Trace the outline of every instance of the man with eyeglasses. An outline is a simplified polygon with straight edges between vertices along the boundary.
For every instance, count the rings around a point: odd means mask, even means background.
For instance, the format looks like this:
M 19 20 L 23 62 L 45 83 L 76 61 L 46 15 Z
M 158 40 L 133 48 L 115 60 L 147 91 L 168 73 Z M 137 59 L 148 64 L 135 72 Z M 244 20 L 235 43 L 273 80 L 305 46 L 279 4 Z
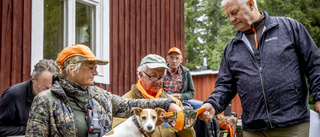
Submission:
M 167 69 L 169 69 L 167 66 L 165 59 L 160 56 L 153 54 L 149 54 L 141 60 L 141 62 L 137 70 L 137 72 L 139 79 L 137 83 L 133 85 L 132 86 L 130 91 L 123 96 L 124 98 L 137 99 L 145 99 L 166 98 L 170 98 L 176 102 L 176 104 L 183 108 L 181 101 L 180 101 L 174 97 L 166 93 L 162 90 L 162 86 L 165 74 Z M 161 125 L 156 127 L 156 131 L 153 133 L 147 133 L 153 137 L 195 137 L 195 132 L 193 128 L 187 129 L 181 130 L 183 131 L 176 132 L 168 128 L 167 129 L 168 125 L 162 121 L 157 121 L 157 125 Z M 114 118 L 113 121 L 113 127 L 114 127 L 125 121 L 127 119 L 119 118 Z

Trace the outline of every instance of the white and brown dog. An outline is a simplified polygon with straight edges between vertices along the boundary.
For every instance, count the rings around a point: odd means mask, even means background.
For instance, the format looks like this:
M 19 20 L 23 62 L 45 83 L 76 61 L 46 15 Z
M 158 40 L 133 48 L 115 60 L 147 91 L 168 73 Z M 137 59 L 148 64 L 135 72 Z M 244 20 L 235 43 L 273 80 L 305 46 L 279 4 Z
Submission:
M 134 110 L 134 115 L 129 118 L 124 122 L 117 126 L 109 132 L 102 137 L 149 137 L 147 133 L 154 132 L 156 128 L 156 124 L 158 117 L 162 115 L 165 111 L 165 110 L 160 108 L 150 109 L 142 109 L 138 107 L 131 108 L 133 112 Z

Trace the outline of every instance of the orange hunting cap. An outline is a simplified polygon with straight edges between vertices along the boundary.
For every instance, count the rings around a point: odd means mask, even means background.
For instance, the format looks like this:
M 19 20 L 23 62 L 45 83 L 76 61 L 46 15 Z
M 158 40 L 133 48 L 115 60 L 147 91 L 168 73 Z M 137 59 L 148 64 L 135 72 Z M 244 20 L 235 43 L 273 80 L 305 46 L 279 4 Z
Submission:
M 175 47 L 171 48 L 168 52 L 168 55 L 173 52 L 177 53 L 182 54 L 180 50 L 181 49 L 179 49 Z
M 96 57 L 90 49 L 90 48 L 85 45 L 79 44 L 75 45 L 69 46 L 63 49 L 59 54 L 56 60 L 60 68 L 62 69 L 72 62 L 72 63 L 76 63 L 86 61 L 94 61 L 98 64 L 96 65 L 105 65 L 109 63 L 108 61 L 99 59 L 97 58 Z M 66 60 L 70 59 L 72 57 L 76 57 L 74 56 L 79 56 L 78 58 L 74 58 L 74 59 L 68 63 L 66 63 Z

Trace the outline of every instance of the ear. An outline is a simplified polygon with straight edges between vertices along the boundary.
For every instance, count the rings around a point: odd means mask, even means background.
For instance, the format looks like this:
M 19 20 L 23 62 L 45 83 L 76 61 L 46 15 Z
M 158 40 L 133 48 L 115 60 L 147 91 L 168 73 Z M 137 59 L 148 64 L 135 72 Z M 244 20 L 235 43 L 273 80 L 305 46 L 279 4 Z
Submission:
M 36 81 L 35 80 L 34 76 L 32 76 L 32 82 Z
M 155 108 L 154 110 L 157 112 L 158 116 L 159 116 L 166 112 L 164 109 L 160 108 Z
M 74 71 L 72 71 L 72 70 L 74 66 L 70 66 L 73 64 L 70 64 L 68 68 L 66 69 L 68 69 L 67 72 L 72 76 L 76 75 L 74 73 Z
M 250 5 L 250 10 L 253 10 L 254 8 L 254 1 L 253 0 L 249 0 L 248 3 L 249 7 Z
M 143 110 L 139 107 L 134 107 L 133 106 L 132 111 L 134 111 L 134 114 L 138 116 L 140 116 L 140 114 L 142 111 Z
M 139 71 L 139 74 L 138 74 L 140 77 L 141 79 L 143 76 L 143 75 L 142 71 Z

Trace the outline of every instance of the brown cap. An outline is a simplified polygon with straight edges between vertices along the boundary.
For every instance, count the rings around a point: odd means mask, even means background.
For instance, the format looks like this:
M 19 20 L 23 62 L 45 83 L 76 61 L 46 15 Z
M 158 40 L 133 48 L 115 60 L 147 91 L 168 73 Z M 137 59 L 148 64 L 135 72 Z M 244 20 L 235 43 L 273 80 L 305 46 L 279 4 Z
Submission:
M 174 47 L 172 48 L 168 51 L 168 55 L 171 53 L 175 52 L 176 53 L 182 54 L 180 50 L 178 48 Z
M 76 45 L 69 46 L 63 49 L 59 54 L 56 60 L 60 68 L 63 69 L 66 64 L 65 62 L 65 65 L 63 65 L 66 60 L 72 57 L 76 56 L 80 56 L 84 59 L 82 59 L 77 62 L 88 61 L 94 61 L 98 64 L 96 65 L 105 65 L 109 63 L 108 61 L 99 59 L 97 58 L 96 57 L 90 49 L 90 48 L 84 45 L 78 44 Z M 75 61 L 74 63 L 76 63 Z

